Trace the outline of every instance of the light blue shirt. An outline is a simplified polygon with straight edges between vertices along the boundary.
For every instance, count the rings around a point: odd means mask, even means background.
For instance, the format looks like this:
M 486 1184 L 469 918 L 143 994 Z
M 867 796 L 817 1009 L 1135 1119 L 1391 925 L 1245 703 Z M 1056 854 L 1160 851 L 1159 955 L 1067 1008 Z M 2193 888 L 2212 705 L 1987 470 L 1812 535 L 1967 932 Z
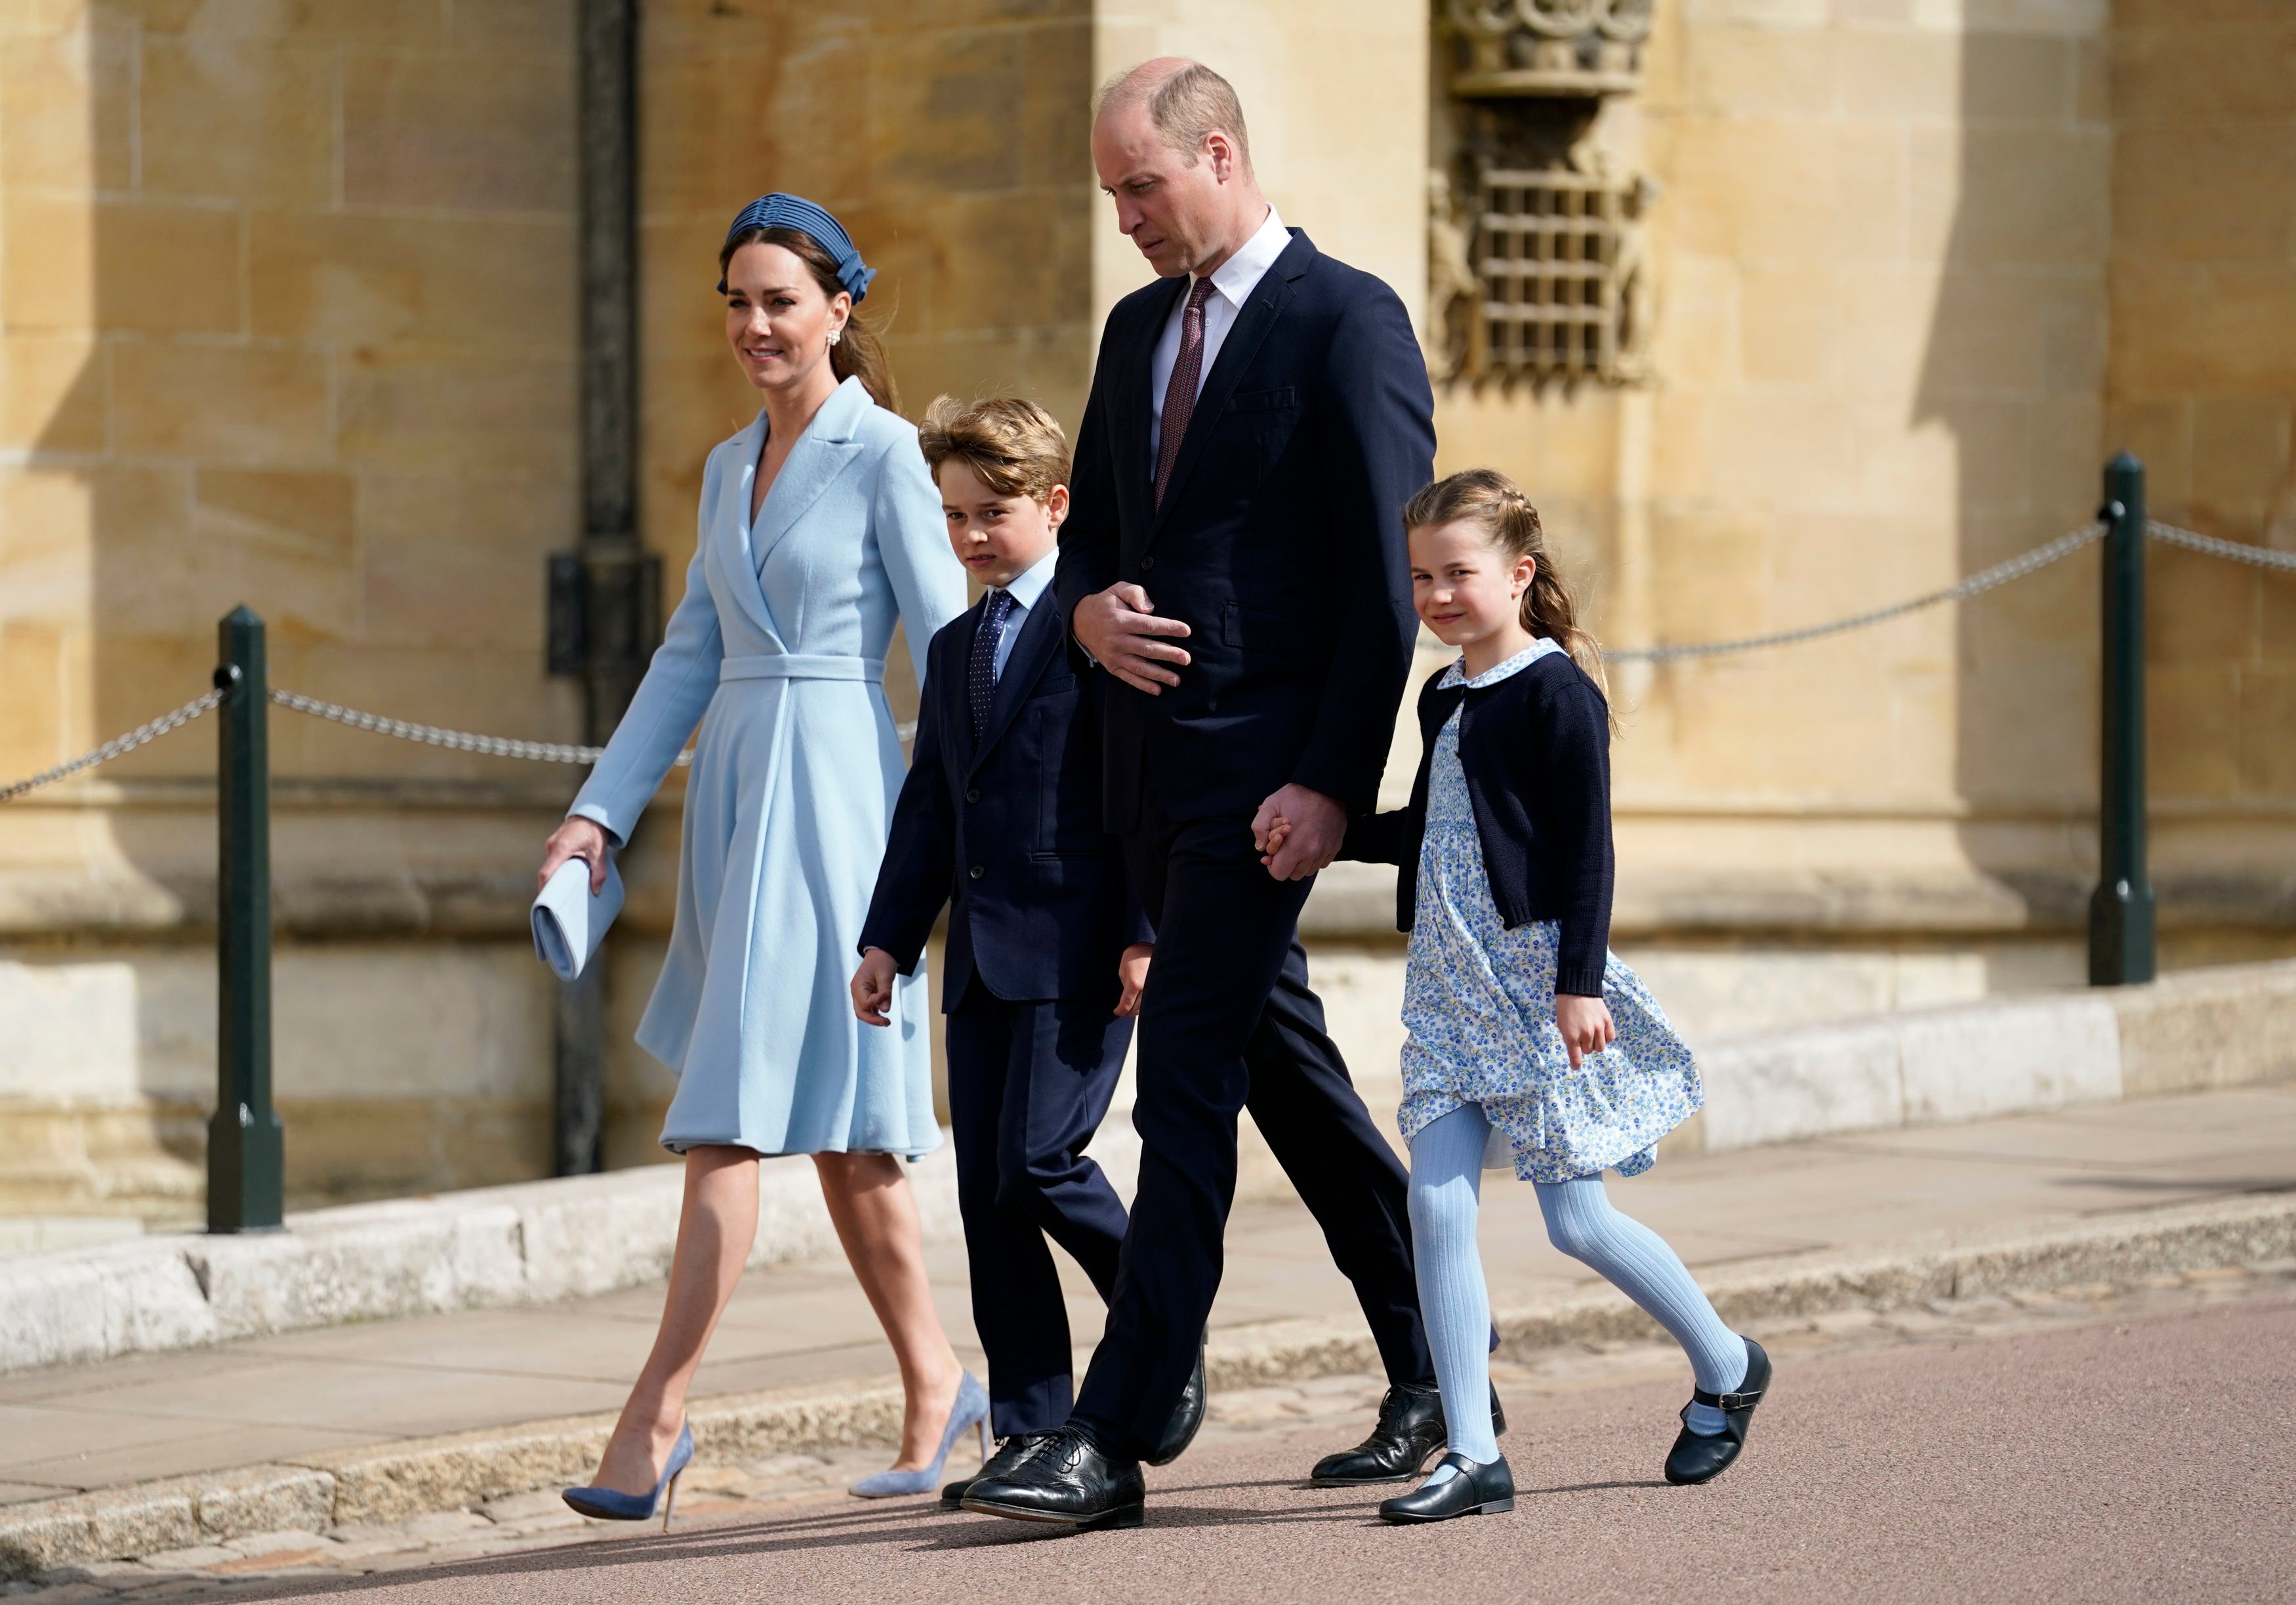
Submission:
M 1054 578 L 1058 556 L 1057 547 L 1003 588 L 1012 601 L 992 662 L 992 675 L 999 679 L 1030 609 L 1039 601 Z

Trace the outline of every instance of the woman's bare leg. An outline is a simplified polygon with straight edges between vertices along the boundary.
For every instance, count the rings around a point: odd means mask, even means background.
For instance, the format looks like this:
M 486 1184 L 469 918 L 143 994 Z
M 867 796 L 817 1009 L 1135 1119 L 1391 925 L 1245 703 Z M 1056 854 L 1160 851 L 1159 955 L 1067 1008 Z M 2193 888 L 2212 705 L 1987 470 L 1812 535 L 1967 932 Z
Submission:
M 712 1145 L 688 1148 L 681 1217 L 661 1322 L 652 1353 L 631 1393 L 602 1459 L 596 1486 L 641 1494 L 652 1491 L 673 1448 L 685 1416 L 687 1392 L 709 1340 L 736 1286 L 755 1237 L 758 1208 L 758 1155 L 745 1148 Z
M 852 1267 L 897 1354 L 906 1396 L 903 1442 L 896 1469 L 919 1469 L 932 1463 L 964 1374 L 940 1322 L 925 1272 L 920 1217 L 899 1159 L 883 1155 L 822 1153 L 815 1156 L 829 1212 Z

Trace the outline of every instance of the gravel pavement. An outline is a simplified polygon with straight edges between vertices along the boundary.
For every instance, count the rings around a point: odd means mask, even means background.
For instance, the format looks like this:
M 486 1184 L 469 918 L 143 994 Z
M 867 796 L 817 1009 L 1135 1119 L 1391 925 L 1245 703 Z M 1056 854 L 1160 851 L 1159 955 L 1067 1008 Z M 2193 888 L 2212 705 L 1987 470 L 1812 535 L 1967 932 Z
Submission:
M 1515 1513 L 1414 1529 L 1379 1525 L 1364 1492 L 1308 1490 L 1299 1477 L 1317 1453 L 1359 1436 L 1378 1391 L 1374 1378 L 1341 1378 L 1221 1395 L 1200 1445 L 1177 1466 L 1150 1474 L 1149 1525 L 1138 1532 L 1067 1536 L 910 1501 L 864 1505 L 829 1490 L 882 1460 L 879 1450 L 695 1469 L 673 1534 L 586 1524 L 542 1494 L 386 1529 L 266 1535 L 217 1549 L 83 1568 L 0 1590 L 32 1600 L 322 1599 L 371 1605 L 660 1601 L 996 1601 L 996 1605 L 1066 1605 L 1086 1601 L 1555 1601 L 1578 1605 L 1693 1596 L 1702 1601 L 2282 1601 L 2296 1598 L 2296 1266 L 2276 1263 L 2160 1279 L 2145 1287 L 1956 1301 L 1879 1317 L 1862 1311 L 1758 1329 L 1779 1362 L 1775 1387 L 1740 1466 L 1707 1489 L 1668 1488 L 1657 1474 L 1685 1387 L 1678 1354 L 1643 1344 L 1565 1350 L 1496 1373 L 1515 1424 L 1505 1443 L 1521 1489 Z

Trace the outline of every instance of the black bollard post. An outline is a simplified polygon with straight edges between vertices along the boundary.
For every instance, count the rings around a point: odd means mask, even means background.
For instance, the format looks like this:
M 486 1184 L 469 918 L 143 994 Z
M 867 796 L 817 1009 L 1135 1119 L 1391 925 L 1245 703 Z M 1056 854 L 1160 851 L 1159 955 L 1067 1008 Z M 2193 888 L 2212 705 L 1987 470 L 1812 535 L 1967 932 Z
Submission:
M 217 980 L 218 984 L 217 1105 L 208 1132 L 208 1218 L 209 1232 L 226 1233 L 277 1229 L 283 1219 L 283 1140 L 271 1091 L 271 954 L 267 733 L 268 689 L 264 623 L 242 605 L 224 618 L 218 627 L 220 658 L 214 684 L 226 694 L 219 708 Z
M 2147 868 L 2144 623 L 2144 564 L 2147 517 L 2144 466 L 2125 450 L 2105 465 L 2103 518 L 2108 524 L 2102 564 L 2101 676 L 2100 879 L 2090 903 L 2088 947 L 2091 985 L 2116 985 L 2149 982 L 2156 974 L 2154 899 Z

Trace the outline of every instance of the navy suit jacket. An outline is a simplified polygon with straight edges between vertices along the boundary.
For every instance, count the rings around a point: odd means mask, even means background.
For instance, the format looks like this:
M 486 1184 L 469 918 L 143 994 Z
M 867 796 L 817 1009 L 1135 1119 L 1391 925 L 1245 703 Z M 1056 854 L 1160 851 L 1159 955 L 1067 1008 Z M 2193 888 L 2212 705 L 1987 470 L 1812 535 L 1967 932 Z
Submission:
M 1079 434 L 1056 580 L 1062 613 L 1117 581 L 1139 582 L 1161 614 L 1190 624 L 1181 684 L 1152 697 L 1105 675 L 1105 780 L 1111 828 L 1133 828 L 1146 786 L 1172 819 L 1251 811 L 1282 785 L 1297 781 L 1360 813 L 1374 805 L 1417 630 L 1400 510 L 1432 476 L 1432 399 L 1423 356 L 1401 302 L 1384 283 L 1323 254 L 1296 229 L 1291 242 L 1250 293 L 1204 383 L 1160 508 L 1152 489 L 1150 364 L 1153 348 L 1188 280 L 1175 275 L 1129 294 L 1110 312 Z
M 1061 610 L 1049 590 L 1022 620 L 977 740 L 966 698 L 968 661 L 986 597 L 932 637 L 912 763 L 896 804 L 888 845 L 858 945 L 891 953 L 903 974 L 913 973 L 943 905 L 953 904 L 943 974 L 942 1008 L 954 1008 L 975 976 L 1001 1000 L 1117 1000 L 1119 958 L 1128 942 L 1152 941 L 1103 819 L 1097 699 L 1084 695 L 1078 671 L 1085 661 L 1070 642 Z

